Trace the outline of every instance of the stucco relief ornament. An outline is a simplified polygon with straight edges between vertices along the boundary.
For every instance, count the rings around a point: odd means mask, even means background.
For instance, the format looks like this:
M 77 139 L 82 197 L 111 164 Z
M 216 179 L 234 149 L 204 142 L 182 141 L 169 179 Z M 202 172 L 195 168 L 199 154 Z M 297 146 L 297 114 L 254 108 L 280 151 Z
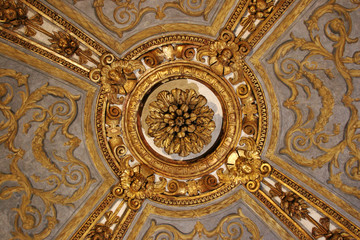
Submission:
M 262 20 L 269 16 L 272 11 L 274 7 L 274 1 L 272 0 L 251 0 L 249 4 L 249 10 L 250 14 L 255 16 L 257 18 L 255 19 L 260 19 Z
M 231 153 L 229 155 L 227 162 L 227 167 L 226 171 L 220 168 L 217 172 L 220 182 L 231 183 L 236 184 L 240 182 L 251 192 L 255 192 L 259 189 L 261 180 L 270 174 L 271 170 L 271 166 L 265 162 L 260 159 L 259 152 L 255 150 L 255 141 L 251 138 L 245 138 L 240 141 L 240 144 L 245 144 L 246 149 L 237 149 Z
M 149 127 L 148 132 L 149 135 L 154 138 L 154 142 L 157 147 L 164 148 L 165 152 L 169 154 L 177 154 L 183 157 L 187 156 L 191 153 L 199 153 L 205 145 L 211 143 L 211 134 L 215 128 L 215 122 L 212 120 L 214 115 L 213 110 L 206 106 L 207 101 L 205 97 L 196 93 L 194 89 L 186 89 L 186 91 L 179 89 L 174 89 L 170 91 L 161 91 L 157 96 L 157 101 L 152 102 L 150 105 L 150 115 L 146 117 L 146 122 Z
M 233 72 L 234 77 L 230 78 L 229 79 L 232 84 L 237 84 L 242 80 L 243 76 L 242 64 L 241 60 L 243 56 L 248 53 L 248 47 L 245 42 L 241 41 L 237 43 L 235 41 L 235 37 L 233 33 L 228 31 L 223 31 L 219 41 L 216 41 L 208 45 L 203 46 L 198 49 L 197 60 L 205 62 L 205 56 L 209 57 L 209 63 L 211 70 L 215 72 L 218 76 L 225 76 Z
M 292 191 L 284 192 L 282 189 L 282 185 L 278 182 L 275 183 L 275 188 L 271 189 L 269 192 L 270 196 L 273 197 L 277 196 L 279 197 L 281 201 L 280 205 L 283 210 L 289 215 L 299 220 L 303 219 L 301 218 L 306 218 L 309 213 L 308 206 L 302 198 L 293 192 Z
M 166 183 L 165 179 L 161 178 L 159 182 L 155 183 L 155 179 L 154 172 L 144 165 L 137 165 L 134 167 L 129 166 L 126 157 L 125 159 L 126 163 L 126 167 L 121 175 L 120 183 L 115 186 L 112 191 L 115 196 L 119 198 L 123 198 L 127 202 L 129 207 L 134 210 L 139 209 L 141 205 L 143 200 L 148 197 L 157 193 L 165 191 L 165 187 Z
M 28 19 L 27 13 L 28 15 L 28 9 L 26 5 L 20 1 L 15 2 L 14 0 L 10 0 L 6 1 L 0 0 L 0 23 L 3 27 L 8 29 L 15 30 L 20 28 L 24 26 L 25 28 L 25 36 L 32 36 L 36 35 L 35 27 L 36 30 L 36 25 L 42 25 L 43 23 L 42 17 L 38 13 Z
M 100 82 L 103 88 L 108 92 L 121 94 L 125 95 L 131 92 L 134 87 L 135 87 L 137 79 L 134 73 L 137 69 L 141 73 L 146 70 L 141 62 L 137 60 L 120 60 L 116 59 L 114 55 L 110 53 L 108 53 L 101 56 L 100 63 L 97 68 L 91 70 L 89 74 L 90 79 L 95 82 Z
M 69 34 L 64 32 L 58 31 L 60 32 L 54 32 L 54 36 L 50 39 L 48 40 L 52 43 L 51 46 L 56 52 L 63 55 L 67 57 L 71 57 L 76 51 L 79 47 L 79 42 L 73 37 Z

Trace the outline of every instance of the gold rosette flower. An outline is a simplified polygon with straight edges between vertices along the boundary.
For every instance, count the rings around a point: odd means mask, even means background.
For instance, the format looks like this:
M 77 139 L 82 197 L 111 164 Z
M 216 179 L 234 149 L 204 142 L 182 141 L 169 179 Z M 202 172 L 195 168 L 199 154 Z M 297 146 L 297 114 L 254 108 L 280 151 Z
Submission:
M 230 39 L 224 38 L 224 40 L 215 41 L 209 45 L 202 46 L 198 49 L 197 58 L 200 61 L 205 62 L 205 56 L 209 56 L 209 66 L 213 72 L 220 76 L 225 76 L 233 72 L 233 77 L 229 78 L 229 80 L 232 84 L 236 84 L 240 82 L 243 77 L 243 72 L 241 58 L 248 53 L 249 49 L 248 44 L 242 41 L 238 43 L 233 42 L 234 35 L 231 32 L 229 36 Z M 225 35 L 229 33 L 226 32 Z
M 281 208 L 289 215 L 298 219 L 299 220 L 306 217 L 309 212 L 307 208 L 308 208 L 307 204 L 305 202 L 301 197 L 290 191 L 285 193 L 284 194 L 284 195 L 280 197 L 281 199 Z
M 79 42 L 69 34 L 64 32 L 58 31 L 60 32 L 54 32 L 53 38 L 52 38 L 48 40 L 52 43 L 51 46 L 56 52 L 67 57 L 71 57 L 76 51 L 79 47 Z
M 269 16 L 269 15 L 272 11 L 274 7 L 274 1 L 272 0 L 252 0 L 249 4 L 249 10 L 250 14 L 254 15 L 257 19 L 261 19 L 262 20 Z
M 26 6 L 21 2 L 15 3 L 15 1 L 11 0 L 9 1 L 0 1 L 0 23 L 3 23 L 4 28 L 13 28 L 13 30 L 18 29 L 21 25 L 25 25 L 25 24 L 28 19 L 27 14 L 28 10 Z
M 154 137 L 155 146 L 164 148 L 165 152 L 169 154 L 178 154 L 183 157 L 187 156 L 191 153 L 199 153 L 205 145 L 211 143 L 211 134 L 215 128 L 215 122 L 212 120 L 214 115 L 213 110 L 206 106 L 207 101 L 205 97 L 196 93 L 194 89 L 188 89 L 185 91 L 178 89 L 174 89 L 170 91 L 161 91 L 157 96 L 157 101 L 150 103 L 150 115 L 146 118 L 146 122 L 149 127 L 148 132 L 149 136 Z
M 145 68 L 139 60 L 120 60 L 116 59 L 114 55 L 110 53 L 107 53 L 102 55 L 100 59 L 100 63 L 97 68 L 92 69 L 89 74 L 89 78 L 94 82 L 100 82 L 105 90 L 108 92 L 116 94 L 126 94 L 130 93 L 135 86 L 137 81 L 137 77 L 134 73 L 135 70 L 139 70 L 139 74 L 146 70 Z

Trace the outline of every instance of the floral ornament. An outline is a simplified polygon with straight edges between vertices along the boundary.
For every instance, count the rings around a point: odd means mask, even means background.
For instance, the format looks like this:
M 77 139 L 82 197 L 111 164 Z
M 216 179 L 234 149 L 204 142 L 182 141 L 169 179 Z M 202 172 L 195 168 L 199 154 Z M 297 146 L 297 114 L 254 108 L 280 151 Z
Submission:
M 240 141 L 240 144 L 246 143 L 248 145 L 248 149 L 238 149 L 229 154 L 227 162 L 227 172 L 220 168 L 217 172 L 220 182 L 229 183 L 234 183 L 236 184 L 240 182 L 251 192 L 255 192 L 259 189 L 261 180 L 270 174 L 271 170 L 271 166 L 267 163 L 263 162 L 260 158 L 258 151 L 255 150 L 255 141 L 251 138 L 245 138 Z
M 272 11 L 274 7 L 274 1 L 272 0 L 251 0 L 248 7 L 249 11 L 250 14 L 255 16 L 256 19 L 264 20 L 265 18 L 269 16 L 269 15 Z
M 275 182 L 275 187 L 271 186 L 271 191 L 270 189 L 269 193 L 272 198 L 276 196 L 278 196 L 279 197 L 281 201 L 280 206 L 288 215 L 297 219 L 300 220 L 303 218 L 307 218 L 309 213 L 308 209 L 308 206 L 302 198 L 293 192 L 291 191 L 285 192 L 282 190 L 282 186 L 279 182 Z
M 138 165 L 132 168 L 127 163 L 126 167 L 121 176 L 120 181 L 118 185 L 114 187 L 113 192 L 114 195 L 127 201 L 130 208 L 137 211 L 140 207 L 143 200 L 148 197 L 155 194 L 165 191 L 166 180 L 161 177 L 159 182 L 155 184 L 155 177 L 153 171 L 147 167 Z
M 30 25 L 33 24 L 42 25 L 43 21 L 41 16 L 37 14 L 30 18 L 30 20 L 27 16 L 28 10 L 26 6 L 19 0 L 16 4 L 14 0 L 7 0 L 9 1 L 0 0 L 0 22 L 3 27 L 14 30 L 18 29 L 23 26 L 25 26 L 25 36 L 33 36 L 37 33 Z
M 341 229 L 336 229 L 332 231 L 330 231 L 330 221 L 328 217 L 324 217 L 320 219 L 320 223 L 321 225 L 312 229 L 312 236 L 316 239 L 323 237 L 325 237 L 326 240 L 348 240 L 353 239 L 350 234 L 349 234 L 345 232 Z
M 92 69 L 89 74 L 90 79 L 95 82 L 100 82 L 107 92 L 116 93 L 125 95 L 129 93 L 135 87 L 137 79 L 134 73 L 135 70 L 139 69 L 141 74 L 146 69 L 139 60 L 128 60 L 130 61 L 116 59 L 114 55 L 110 53 L 107 53 L 101 56 L 100 61 L 98 68 Z
M 247 53 L 247 50 L 243 49 L 243 43 L 245 42 L 240 42 L 240 44 L 234 43 L 234 37 L 233 33 L 226 32 L 226 34 L 230 35 L 230 38 L 223 38 L 208 45 L 203 46 L 198 49 L 197 60 L 205 62 L 204 56 L 209 56 L 209 63 L 210 67 L 216 74 L 221 76 L 225 76 L 231 73 L 234 73 L 234 77 L 229 79 L 232 84 L 236 84 L 240 82 L 243 76 L 242 63 L 241 58 L 242 60 L 243 55 Z
M 88 235 L 87 235 L 85 239 L 88 240 L 107 240 L 111 239 L 112 235 L 112 230 L 107 226 L 103 224 L 96 224 L 90 231 Z
M 70 34 L 64 32 L 58 31 L 60 32 L 54 32 L 53 37 L 53 38 L 48 40 L 52 43 L 51 46 L 56 52 L 67 57 L 69 57 L 73 55 L 79 47 L 79 42 L 74 38 L 70 36 Z
M 280 207 L 289 215 L 292 217 L 294 217 L 299 220 L 306 217 L 309 212 L 307 208 L 309 207 L 307 205 L 301 197 L 290 191 L 285 193 L 284 194 L 284 195 L 280 197 L 281 201 Z M 281 187 L 280 183 L 279 186 Z
M 213 110 L 206 106 L 207 101 L 205 97 L 196 93 L 194 89 L 187 89 L 184 91 L 176 88 L 170 91 L 162 91 L 157 96 L 157 101 L 152 102 L 150 105 L 150 115 L 146 117 L 146 122 L 149 127 L 148 132 L 149 136 L 154 137 L 154 142 L 157 147 L 164 148 L 165 152 L 169 154 L 177 154 L 183 157 L 187 156 L 191 153 L 199 153 L 205 145 L 211 143 L 211 134 L 215 128 L 215 122 L 212 120 L 214 115 Z

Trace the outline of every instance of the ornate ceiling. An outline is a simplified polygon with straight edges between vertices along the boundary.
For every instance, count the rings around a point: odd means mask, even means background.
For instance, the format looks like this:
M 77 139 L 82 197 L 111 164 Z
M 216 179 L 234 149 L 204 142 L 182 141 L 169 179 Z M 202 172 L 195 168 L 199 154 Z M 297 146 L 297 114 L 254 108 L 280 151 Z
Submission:
M 118 0 L 0 0 L 0 157 L 0 217 L 1 239 L 360 239 L 360 116 L 358 111 L 360 99 L 360 47 L 358 39 L 360 13 L 358 0 L 238 0 L 178 0 L 174 1 Z

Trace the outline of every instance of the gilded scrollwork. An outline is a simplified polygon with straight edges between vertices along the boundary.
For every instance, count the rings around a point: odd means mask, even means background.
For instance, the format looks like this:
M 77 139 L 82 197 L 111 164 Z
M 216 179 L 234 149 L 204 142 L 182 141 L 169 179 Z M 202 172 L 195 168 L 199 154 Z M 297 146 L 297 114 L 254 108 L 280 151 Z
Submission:
M 143 239 L 176 239 L 189 240 L 197 238 L 201 238 L 208 237 L 206 238 L 227 239 L 242 239 L 245 231 L 244 226 L 247 230 L 250 235 L 251 235 L 250 239 L 261 239 L 260 233 L 258 228 L 256 224 L 243 214 L 240 208 L 239 208 L 236 214 L 231 214 L 223 218 L 213 230 L 207 230 L 203 224 L 199 221 L 194 225 L 194 229 L 189 233 L 184 233 L 179 230 L 173 226 L 164 224 L 157 224 L 155 220 L 152 220 L 150 228 L 147 231 Z
M 93 4 L 97 15 L 100 21 L 105 27 L 114 32 L 120 37 L 122 37 L 124 32 L 129 31 L 135 28 L 139 23 L 143 17 L 149 13 L 155 13 L 155 18 L 160 20 L 166 17 L 165 10 L 169 8 L 176 9 L 189 16 L 197 17 L 198 16 L 203 16 L 207 21 L 208 15 L 214 6 L 217 0 L 195 0 L 197 1 L 184 0 L 168 1 L 161 4 L 155 7 L 151 7 L 146 0 L 136 2 L 131 0 L 123 2 L 124 1 L 114 1 L 116 5 L 113 11 L 112 19 L 105 15 L 106 2 L 103 0 L 95 0 Z
M 259 154 L 256 150 L 256 146 L 254 140 L 251 138 L 243 138 L 240 142 L 241 145 L 244 144 L 245 148 L 236 150 L 230 153 L 227 160 L 227 168 L 225 171 L 222 169 L 218 170 L 217 173 L 221 182 L 230 183 L 241 183 L 251 192 L 257 191 L 260 187 L 260 183 L 263 179 L 265 177 L 269 175 L 271 171 L 271 166 L 267 163 L 261 160 Z
M 64 31 L 59 30 L 53 25 L 47 21 L 41 13 L 35 11 L 24 2 L 15 0 L 10 0 L 6 1 L 2 0 L 0 3 L 0 31 L 2 37 L 23 46 L 48 58 L 82 74 L 85 69 L 90 65 L 98 65 L 98 60 L 91 46 L 86 47 L 78 40 L 79 38 L 74 36 L 69 33 L 68 29 L 64 29 Z M 48 39 L 36 36 L 38 32 L 48 37 Z M 64 57 L 59 57 L 56 53 L 57 53 Z M 36 38 L 36 42 L 32 40 Z M 23 37 L 25 37 L 25 42 Z
M 145 71 L 145 68 L 140 61 L 132 60 L 128 60 L 130 61 L 116 59 L 114 55 L 110 53 L 107 53 L 102 55 L 100 59 L 100 63 L 97 68 L 92 69 L 89 74 L 89 79 L 95 82 L 99 82 L 106 91 L 106 92 L 125 95 L 131 92 L 135 85 L 137 80 L 137 78 L 133 72 L 139 68 L 140 72 Z
M 295 224 L 299 224 L 303 229 L 303 233 L 307 232 L 311 236 L 316 239 L 323 237 L 326 239 L 354 239 L 345 229 L 342 225 L 330 229 L 330 221 L 329 217 L 325 216 L 320 217 L 320 219 L 315 218 L 310 214 L 310 210 L 315 211 L 311 205 L 311 201 L 317 201 L 312 199 L 311 200 L 304 198 L 295 192 L 290 190 L 282 190 L 287 188 L 280 182 L 275 182 L 275 184 L 269 182 L 268 179 L 264 179 L 262 183 L 269 189 L 267 191 L 263 187 L 260 191 L 264 194 L 268 195 L 271 200 L 269 201 L 273 206 L 276 205 L 289 217 L 293 220 Z M 314 225 L 310 229 L 306 227 L 308 225 Z M 355 232 L 355 236 L 359 234 L 359 232 Z M 331 224 L 337 223 L 336 221 Z M 342 221 L 340 224 L 344 224 Z M 280 201 L 275 200 L 276 198 Z M 351 233 L 354 234 L 355 231 Z
M 105 130 L 104 136 L 116 161 L 111 163 L 120 179 L 128 185 L 134 181 L 142 166 L 149 166 L 155 177 L 147 178 L 148 174 L 137 181 L 145 184 L 136 191 L 128 186 L 119 184 L 116 188 L 118 197 L 138 203 L 134 209 L 140 206 L 143 199 L 148 198 L 169 204 L 177 204 L 186 205 L 192 202 L 205 201 L 201 199 L 212 199 L 213 194 L 222 195 L 238 184 L 242 183 L 247 186 L 250 191 L 256 191 L 262 178 L 270 171 L 268 164 L 261 161 L 258 156 L 260 148 L 256 145 L 259 139 L 260 117 L 258 103 L 258 90 L 254 91 L 253 84 L 256 80 L 243 76 L 242 67 L 244 62 L 240 59 L 250 51 L 246 43 L 235 39 L 234 34 L 226 30 L 221 33 L 219 40 L 205 44 L 185 38 L 179 38 L 179 43 L 175 44 L 161 43 L 154 46 L 148 45 L 149 50 L 139 50 L 132 59 L 126 57 L 122 60 L 117 59 L 111 54 L 104 54 L 98 67 L 90 72 L 89 78 L 101 84 L 103 93 L 101 98 L 103 109 L 99 119 L 105 116 L 105 125 L 100 131 Z M 225 120 L 229 129 L 223 137 L 227 141 L 226 146 L 230 144 L 238 144 L 238 140 L 241 129 L 232 127 L 244 125 L 244 131 L 248 136 L 252 144 L 257 150 L 252 154 L 241 156 L 245 158 L 250 158 L 247 163 L 238 161 L 238 172 L 232 171 L 234 176 L 230 176 L 231 171 L 222 172 L 223 179 L 219 178 L 215 172 L 210 174 L 209 166 L 215 164 L 220 167 L 219 155 L 212 153 L 199 161 L 188 161 L 191 166 L 184 167 L 182 162 L 177 168 L 176 162 L 169 164 L 156 156 L 142 142 L 135 127 L 142 110 L 138 109 L 141 104 L 141 99 L 146 98 L 148 91 L 162 82 L 179 78 L 187 78 L 196 80 L 212 86 L 215 92 L 222 92 L 219 96 L 227 113 Z M 144 122 L 147 126 L 146 133 L 155 140 L 155 145 L 164 149 L 167 154 L 177 153 L 181 156 L 187 156 L 192 152 L 199 152 L 206 143 L 210 141 L 210 135 L 215 127 L 213 119 L 214 112 L 206 106 L 206 100 L 203 96 L 199 96 L 192 90 L 174 89 L 170 91 L 160 91 L 146 109 L 147 113 L 144 118 Z M 191 144 L 191 137 L 187 149 L 185 144 L 181 144 L 181 140 L 197 130 L 208 130 L 203 137 L 209 138 L 203 143 Z M 130 171 L 123 163 L 133 157 L 139 166 Z M 236 93 L 225 84 L 221 78 L 238 85 Z M 133 81 L 127 91 L 120 91 L 115 88 L 123 88 L 129 81 Z M 227 155 L 225 147 L 220 146 L 217 151 L 225 157 Z M 188 180 L 184 177 L 193 173 L 200 178 Z M 241 113 L 234 113 L 242 118 L 235 120 L 232 112 L 237 112 L 242 109 Z M 171 102 L 187 102 L 183 99 L 191 101 L 186 104 L 171 104 Z M 253 169 L 246 173 L 247 167 L 242 165 L 253 165 Z M 155 186 L 162 186 L 155 191 L 145 190 L 148 188 L 153 190 Z M 239 98 L 243 106 L 236 107 Z M 202 117 L 195 111 L 207 113 Z M 207 172 L 200 176 L 199 170 Z M 126 72 L 133 77 L 127 79 Z M 202 128 L 197 120 L 205 124 Z M 134 72 L 139 71 L 136 79 Z M 197 199 L 191 202 L 186 199 Z M 192 102 L 200 102 L 196 106 Z M 226 55 L 228 49 L 231 55 Z M 115 76 L 120 80 L 115 82 Z M 124 97 L 130 99 L 124 102 Z M 161 178 L 162 175 L 170 179 Z M 237 152 L 243 154 L 242 150 Z M 199 148 L 194 151 L 194 147 Z
M 328 182 L 345 193 L 360 197 L 360 191 L 358 187 L 349 184 L 342 179 L 346 178 L 356 181 L 360 181 L 359 168 L 359 148 L 356 143 L 358 136 L 359 123 L 358 111 L 355 105 L 359 98 L 354 97 L 354 78 L 359 76 L 359 70 L 351 68 L 349 64 L 357 62 L 358 51 L 349 57 L 345 55 L 345 48 L 354 43 L 358 42 L 357 38 L 349 37 L 352 33 L 352 22 L 351 13 L 360 7 L 359 1 L 351 1 L 357 5 L 353 8 L 347 8 L 334 1 L 330 1 L 316 10 L 305 23 L 311 39 L 297 37 L 291 34 L 291 40 L 283 44 L 278 48 L 269 61 L 273 64 L 276 76 L 291 89 L 292 95 L 282 104 L 287 108 L 293 111 L 296 115 L 296 122 L 287 132 L 285 136 L 285 146 L 280 152 L 286 154 L 297 163 L 303 166 L 315 168 L 320 168 L 327 164 L 329 168 L 329 178 Z M 351 111 L 347 123 L 342 130 L 339 123 L 334 123 L 331 131 L 329 131 L 330 120 L 334 115 L 334 106 L 342 104 Z M 309 99 L 315 91 L 321 98 L 321 109 L 316 109 L 312 106 L 308 106 L 308 115 L 304 117 L 298 96 L 303 91 Z M 328 85 L 330 80 L 334 80 L 334 70 L 343 78 L 347 90 L 342 97 L 341 102 L 337 101 Z M 334 69 L 319 67 L 319 63 L 311 59 L 315 56 L 319 56 L 334 63 Z M 338 13 L 335 17 L 331 18 L 322 26 L 319 26 L 319 19 L 330 13 Z M 299 60 L 288 55 L 297 50 L 303 52 L 305 56 Z M 315 148 L 321 152 L 318 156 L 309 158 L 305 154 Z M 343 131 L 345 138 L 332 146 L 328 144 L 333 139 L 338 138 Z M 350 156 L 345 162 L 341 156 L 345 150 L 349 152 Z M 333 42 L 332 48 L 328 49 L 323 43 L 325 40 Z M 324 29 L 325 36 L 317 35 L 320 27 Z M 304 84 L 304 80 L 308 82 L 311 86 Z M 315 120 L 316 111 L 320 113 Z M 327 78 L 321 77 L 322 72 Z M 311 123 L 315 121 L 315 123 L 311 128 Z
M 25 27 L 25 35 L 29 37 L 36 35 L 36 29 L 43 24 L 43 19 L 38 13 L 33 16 L 28 18 L 28 8 L 23 2 L 16 0 L 0 0 L 0 25 L 6 28 L 14 31 L 22 27 Z
M 244 80 L 243 77 L 242 63 L 241 58 L 249 52 L 248 46 L 246 42 L 235 42 L 235 36 L 232 32 L 224 30 L 221 34 L 219 40 L 212 43 L 208 45 L 203 46 L 198 49 L 197 58 L 200 61 L 205 61 L 204 57 L 207 56 L 210 58 L 209 61 L 210 68 L 218 75 L 227 75 L 233 73 L 235 77 L 228 78 L 232 84 L 236 84 Z
M 10 173 L 0 173 L 0 183 L 3 187 L 0 193 L 0 199 L 5 200 L 20 192 L 22 197 L 18 207 L 14 208 L 16 212 L 13 235 L 14 239 L 29 239 L 33 237 L 37 239 L 45 239 L 55 227 L 58 222 L 57 217 L 56 205 L 65 205 L 70 206 L 85 195 L 93 182 L 88 167 L 81 161 L 75 157 L 73 153 L 80 143 L 80 139 L 69 132 L 69 128 L 76 116 L 78 96 L 73 95 L 65 89 L 46 84 L 31 92 L 28 83 L 28 75 L 24 75 L 11 69 L 0 69 L 0 77 L 9 77 L 16 81 L 19 89 L 14 89 L 14 85 L 7 82 L 0 83 L 0 110 L 5 118 L 0 124 L 0 129 L 3 133 L 0 137 L 0 142 L 9 152 L 8 156 Z M 23 124 L 22 129 L 23 134 L 30 134 L 30 129 L 34 129 L 31 145 L 33 160 L 48 172 L 47 177 L 34 174 L 30 177 L 24 172 L 20 166 L 27 152 L 15 141 L 21 129 L 20 122 L 28 112 L 33 112 L 32 118 Z M 46 152 L 45 140 L 53 140 L 56 136 L 61 135 L 67 139 L 63 146 L 67 146 L 65 158 L 54 151 L 51 158 Z M 41 105 L 40 101 L 49 96 L 61 98 L 47 106 Z M 16 98 L 21 99 L 20 107 L 13 108 L 11 104 Z M 60 188 L 71 188 L 72 194 L 68 195 L 61 193 Z M 32 201 L 35 197 L 40 199 L 45 207 L 39 206 Z M 41 183 L 48 183 L 46 188 L 35 187 Z M 6 185 L 10 182 L 16 182 L 16 186 Z
M 248 9 L 249 15 L 243 18 L 240 23 L 243 27 L 242 31 L 238 35 L 242 35 L 246 30 L 250 32 L 254 32 L 256 28 L 255 23 L 256 20 L 260 20 L 262 21 L 269 16 L 269 14 L 273 11 L 274 5 L 274 0 L 251 0 L 249 4 Z
M 128 162 L 131 161 L 131 157 L 128 156 L 121 159 L 122 169 L 122 173 L 120 179 L 120 183 L 113 188 L 112 192 L 116 197 L 124 199 L 127 203 L 130 208 L 134 210 L 138 210 L 141 206 L 144 199 L 152 195 L 163 192 L 165 191 L 166 181 L 164 178 L 160 178 L 156 184 L 155 181 L 155 177 L 154 173 L 151 169 L 144 165 L 138 165 L 131 167 Z

